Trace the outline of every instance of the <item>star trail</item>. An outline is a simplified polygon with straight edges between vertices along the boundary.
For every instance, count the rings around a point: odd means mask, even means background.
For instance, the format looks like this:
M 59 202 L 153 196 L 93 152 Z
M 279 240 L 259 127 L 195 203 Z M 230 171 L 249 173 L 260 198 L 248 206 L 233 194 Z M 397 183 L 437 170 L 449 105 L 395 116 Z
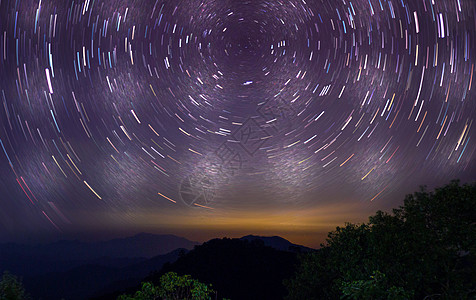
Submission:
M 451 179 L 476 180 L 475 86 L 476 38 L 476 3 L 472 0 L 251 0 L 180 0 L 176 1 L 114 0 L 0 0 L 0 167 L 0 228 L 12 232 L 21 227 L 60 231 L 82 226 L 78 213 L 97 219 L 104 215 L 120 215 L 115 222 L 135 222 L 121 218 L 138 211 L 155 211 L 158 215 L 205 214 L 210 217 L 223 211 L 252 211 L 256 209 L 292 209 L 318 206 L 322 203 L 381 203 L 413 191 L 415 184 L 447 182 Z

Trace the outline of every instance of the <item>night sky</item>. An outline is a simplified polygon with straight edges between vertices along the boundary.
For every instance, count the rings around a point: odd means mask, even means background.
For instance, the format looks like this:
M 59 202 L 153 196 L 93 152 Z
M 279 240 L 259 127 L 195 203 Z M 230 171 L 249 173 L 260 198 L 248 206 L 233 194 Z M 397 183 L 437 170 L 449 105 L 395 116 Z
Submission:
M 279 235 L 308 246 L 317 246 L 328 231 L 347 221 L 363 222 L 378 209 L 388 210 L 401 204 L 404 196 L 424 184 L 432 188 L 460 178 L 463 182 L 476 181 L 476 30 L 476 4 L 475 0 L 275 0 L 139 0 L 0 0 L 0 240 L 30 240 L 58 237 L 101 238 L 141 232 L 173 233 L 201 241 L 209 238 L 249 234 Z

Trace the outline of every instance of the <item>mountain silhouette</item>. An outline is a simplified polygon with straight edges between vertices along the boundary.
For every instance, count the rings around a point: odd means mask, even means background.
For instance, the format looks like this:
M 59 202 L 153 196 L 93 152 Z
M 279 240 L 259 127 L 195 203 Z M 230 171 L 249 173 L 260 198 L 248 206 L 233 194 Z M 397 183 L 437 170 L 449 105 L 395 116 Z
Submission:
M 53 272 L 24 278 L 24 282 L 25 286 L 29 292 L 36 297 L 53 300 L 58 299 L 87 299 L 114 292 L 114 291 L 138 285 L 142 279 L 154 271 L 161 269 L 164 264 L 173 262 L 179 257 L 188 251 L 187 249 L 177 249 L 167 254 L 161 255 L 122 267 L 105 266 L 100 264 L 87 264 L 76 267 L 64 272 Z
M 259 238 L 249 238 L 245 237 L 241 239 L 231 239 L 227 238 L 210 240 L 202 245 L 198 246 L 172 263 L 165 264 L 161 271 L 144 280 L 158 283 L 160 276 L 168 272 L 172 271 L 182 275 L 188 274 L 202 282 L 209 284 L 218 292 L 217 299 L 228 298 L 235 300 L 244 299 L 282 299 L 286 292 L 281 281 L 292 276 L 297 262 L 297 253 L 292 251 L 283 251 L 265 245 L 264 241 Z M 274 237 L 270 239 L 264 239 L 269 242 L 279 240 Z
M 181 255 L 200 243 L 173 235 L 160 235 L 141 233 L 131 237 L 121 238 L 98 242 L 62 241 L 47 244 L 31 245 L 13 244 L 15 243 L 0 244 L 0 272 L 7 270 L 16 275 L 23 277 L 26 290 L 35 297 L 40 297 L 44 299 L 81 299 L 112 292 L 121 288 L 138 285 L 142 279 L 153 271 L 160 270 L 164 263 L 174 261 Z
M 10 243 L 6 244 L 0 244 L 0 271 L 7 270 L 17 275 L 26 276 L 38 275 L 50 272 L 63 272 L 85 264 L 94 264 L 103 266 L 122 267 L 151 257 L 168 253 L 179 248 L 192 249 L 198 242 L 190 241 L 184 238 L 173 235 L 158 235 L 145 233 L 141 233 L 131 237 L 113 239 L 108 241 L 94 242 L 89 243 L 77 241 L 60 241 L 48 244 L 30 245 L 26 245 Z

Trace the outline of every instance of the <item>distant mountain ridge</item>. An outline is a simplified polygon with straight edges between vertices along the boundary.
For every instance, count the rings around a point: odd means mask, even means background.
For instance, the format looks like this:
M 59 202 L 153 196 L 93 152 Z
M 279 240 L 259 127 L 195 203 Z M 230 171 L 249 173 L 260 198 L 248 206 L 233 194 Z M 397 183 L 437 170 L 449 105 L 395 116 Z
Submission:
M 117 290 L 138 285 L 143 278 L 155 271 L 160 270 L 165 263 L 171 263 L 175 261 L 182 255 L 189 251 L 186 249 L 177 249 L 169 253 L 158 256 L 122 267 L 108 266 L 97 264 L 85 264 L 63 272 L 53 272 L 24 278 L 24 284 L 28 291 L 36 297 L 53 300 L 58 299 L 88 299 L 92 297 L 113 292 Z
M 26 245 L 10 243 L 6 244 L 0 244 L 0 271 L 7 270 L 15 274 L 23 276 L 34 275 L 50 272 L 62 272 L 81 265 L 88 264 L 95 264 L 108 267 L 108 266 L 121 267 L 132 263 L 141 261 L 154 256 L 166 254 L 178 248 L 191 249 L 200 243 L 173 235 L 160 235 L 145 233 L 141 233 L 131 237 L 114 239 L 106 241 L 88 243 L 77 241 L 60 241 L 48 244 L 32 245 Z

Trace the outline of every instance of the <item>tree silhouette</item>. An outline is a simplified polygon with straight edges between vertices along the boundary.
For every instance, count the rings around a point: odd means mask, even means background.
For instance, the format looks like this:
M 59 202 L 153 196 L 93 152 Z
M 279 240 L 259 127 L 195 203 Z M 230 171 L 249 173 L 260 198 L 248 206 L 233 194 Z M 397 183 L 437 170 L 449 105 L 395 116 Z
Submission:
M 23 300 L 30 299 L 26 292 L 20 279 L 6 271 L 5 271 L 0 282 L 0 300 Z
M 211 299 L 211 294 L 215 292 L 209 286 L 194 279 L 192 279 L 190 275 L 186 275 L 180 276 L 173 272 L 169 272 L 161 276 L 160 281 L 160 285 L 156 287 L 153 283 L 147 282 L 142 283 L 142 289 L 136 292 L 133 296 L 125 295 L 121 295 L 117 300 L 154 300 L 158 299 L 173 300 L 207 300 Z
M 375 274 L 385 274 L 385 287 L 402 287 L 407 298 L 424 299 L 474 299 L 476 292 L 476 184 L 460 185 L 458 180 L 451 183 L 432 192 L 428 192 L 423 186 L 419 192 L 406 196 L 403 206 L 393 210 L 392 214 L 379 211 L 369 218 L 369 222 L 361 225 L 347 224 L 343 227 L 338 227 L 328 235 L 327 243 L 318 251 L 301 256 L 297 272 L 292 279 L 286 281 L 288 292 L 288 299 L 337 299 L 343 296 L 343 288 L 352 286 L 373 283 L 367 279 Z

